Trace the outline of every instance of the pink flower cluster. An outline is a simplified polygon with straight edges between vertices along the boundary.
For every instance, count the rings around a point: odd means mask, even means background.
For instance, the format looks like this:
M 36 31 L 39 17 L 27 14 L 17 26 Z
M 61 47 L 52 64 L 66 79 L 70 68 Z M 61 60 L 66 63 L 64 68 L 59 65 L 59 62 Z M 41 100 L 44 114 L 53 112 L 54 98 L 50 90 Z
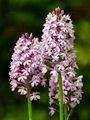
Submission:
M 55 107 L 55 103 L 58 103 L 59 97 L 59 90 L 58 77 L 58 73 L 60 73 L 62 78 L 63 86 L 63 94 L 64 100 L 63 98 L 64 103 L 68 108 L 72 108 L 79 104 L 82 97 L 82 85 L 83 87 L 82 80 L 82 76 L 76 77 L 75 68 L 78 68 L 76 63 L 75 56 L 76 58 L 74 47 L 74 41 L 75 37 L 74 36 L 74 32 L 72 22 L 69 15 L 65 15 L 63 10 L 62 10 L 59 8 L 58 8 L 53 11 L 53 12 L 48 14 L 46 18 L 46 22 L 44 25 L 43 33 L 42 38 L 42 42 L 44 50 L 44 55 L 46 60 L 50 65 L 51 70 L 52 68 L 51 75 L 52 73 L 49 83 L 50 88 L 49 86 L 50 108 L 50 114 L 52 115 L 54 114 L 56 110 Z
M 46 22 L 44 25 L 43 33 L 42 38 L 40 43 L 37 38 L 33 38 L 31 33 L 30 35 L 26 33 L 20 37 L 16 44 L 12 58 L 10 69 L 10 82 L 12 90 L 13 92 L 16 88 L 21 95 L 26 95 L 27 93 L 27 86 L 26 88 L 27 81 L 29 78 L 30 90 L 30 96 L 31 100 L 35 100 L 40 99 L 40 93 L 36 91 L 37 92 L 33 91 L 33 88 L 40 85 L 45 86 L 46 84 L 45 74 L 47 71 L 50 72 L 51 76 L 49 80 L 49 94 L 50 102 L 49 100 L 50 108 L 50 114 L 53 115 L 57 110 L 57 106 L 54 105 L 58 105 L 59 99 L 59 89 L 58 78 L 58 74 L 62 74 L 61 75 L 63 86 L 63 104 L 65 104 L 66 105 L 68 109 L 72 109 L 74 107 L 78 104 L 79 104 L 82 97 L 82 89 L 83 85 L 82 80 L 82 76 L 78 76 L 77 78 L 75 70 L 78 67 L 76 63 L 76 53 L 74 49 L 74 39 L 75 39 L 73 27 L 72 22 L 69 15 L 65 15 L 63 10 L 59 9 L 61 8 L 56 8 L 53 12 L 48 14 L 46 18 Z
M 27 93 L 27 89 L 26 85 L 28 78 L 29 80 L 31 95 L 31 100 L 35 100 L 40 99 L 39 93 L 37 92 L 33 92 L 33 87 L 36 86 L 40 85 L 45 86 L 46 84 L 44 76 L 47 71 L 46 67 L 44 63 L 44 60 L 42 56 L 42 52 L 43 52 L 40 48 L 41 45 L 40 44 L 38 41 L 38 38 L 33 38 L 31 33 L 30 35 L 26 33 L 20 37 L 16 44 L 15 49 L 14 47 L 14 52 L 12 56 L 12 60 L 10 70 L 11 68 L 9 75 L 10 73 L 10 83 L 12 87 L 12 91 L 14 91 L 16 88 L 18 92 L 22 95 L 26 95 Z

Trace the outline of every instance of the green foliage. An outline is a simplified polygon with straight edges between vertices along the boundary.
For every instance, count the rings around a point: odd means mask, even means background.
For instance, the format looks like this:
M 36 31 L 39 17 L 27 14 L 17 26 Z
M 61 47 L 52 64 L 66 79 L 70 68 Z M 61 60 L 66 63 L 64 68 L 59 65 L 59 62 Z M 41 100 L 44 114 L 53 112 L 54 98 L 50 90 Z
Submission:
M 82 66 L 90 65 L 90 41 L 89 43 L 90 37 L 90 32 L 89 34 L 90 30 L 90 22 L 89 22 L 86 20 L 80 20 L 76 25 L 76 30 L 75 28 L 76 34 L 76 40 L 77 54 L 78 63 Z

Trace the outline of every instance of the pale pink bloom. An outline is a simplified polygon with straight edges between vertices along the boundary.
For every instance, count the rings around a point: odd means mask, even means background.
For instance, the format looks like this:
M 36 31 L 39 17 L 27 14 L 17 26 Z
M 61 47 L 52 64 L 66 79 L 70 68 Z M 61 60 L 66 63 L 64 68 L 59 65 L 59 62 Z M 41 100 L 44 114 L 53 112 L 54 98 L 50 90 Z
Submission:
M 30 95 L 31 97 L 30 98 L 31 102 L 32 100 L 36 100 L 40 99 L 40 97 L 39 92 L 34 92 Z
M 46 81 L 44 77 L 44 76 L 47 71 L 46 65 L 44 64 L 44 60 L 42 56 L 43 52 L 41 48 L 41 44 L 38 40 L 38 38 L 33 38 L 32 34 L 30 34 L 30 35 L 26 33 L 22 35 L 17 42 L 15 47 L 14 48 L 14 52 L 12 56 L 12 59 L 10 69 L 10 74 L 9 72 L 10 78 L 10 82 L 12 91 L 14 91 L 16 89 L 21 95 L 25 95 L 27 94 L 27 90 L 26 85 L 27 87 L 27 80 L 29 80 L 28 83 L 29 81 L 30 89 L 31 93 L 29 94 L 32 94 L 33 90 L 34 87 L 40 85 L 44 86 L 45 88 L 46 82 Z M 35 96 L 37 97 L 33 96 L 30 98 L 33 100 L 39 99 L 39 95 Z M 34 93 L 33 94 L 34 96 Z
M 49 65 L 49 70 L 51 70 L 51 76 L 49 82 L 49 94 L 50 102 L 49 100 L 50 106 L 50 111 L 51 115 L 53 115 L 55 111 L 54 112 L 55 103 L 59 101 L 59 93 L 58 74 L 59 72 L 61 75 L 62 82 L 63 84 L 63 104 L 64 104 L 70 109 L 71 109 L 77 105 L 78 104 L 79 104 L 82 97 L 82 89 L 83 85 L 82 80 L 82 76 L 77 77 L 76 74 L 75 69 L 79 67 L 77 66 L 76 61 L 76 52 L 74 49 L 74 38 L 75 40 L 73 25 L 71 19 L 69 15 L 65 15 L 63 10 L 59 9 L 61 8 L 56 8 L 56 9 L 47 15 L 45 24 L 44 25 L 43 33 L 42 38 L 42 43 L 45 59 Z
M 54 115 L 56 110 L 54 109 L 56 108 L 51 107 L 49 108 L 50 110 L 49 114 L 52 116 Z

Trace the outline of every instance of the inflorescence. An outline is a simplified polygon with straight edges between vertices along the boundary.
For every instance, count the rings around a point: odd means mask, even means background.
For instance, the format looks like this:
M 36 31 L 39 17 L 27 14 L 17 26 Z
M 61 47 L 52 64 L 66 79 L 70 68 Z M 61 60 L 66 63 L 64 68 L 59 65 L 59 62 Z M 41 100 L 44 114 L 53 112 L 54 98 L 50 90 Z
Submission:
M 40 99 L 39 92 L 33 92 L 33 87 L 40 85 L 44 86 L 44 88 L 46 84 L 44 76 L 47 71 L 46 67 L 44 63 L 44 60 L 42 56 L 42 52 L 43 52 L 40 48 L 41 44 L 38 42 L 38 38 L 33 38 L 32 34 L 30 34 L 30 35 L 26 33 L 20 37 L 16 44 L 15 49 L 14 47 L 14 52 L 12 56 L 11 69 L 10 74 L 9 72 L 10 76 L 10 83 L 12 87 L 12 91 L 14 91 L 16 88 L 18 92 L 22 95 L 26 95 L 27 93 L 27 89 L 26 84 L 27 86 L 27 81 L 28 81 L 30 85 L 30 90 L 31 92 L 30 97 L 31 95 L 31 100 L 35 100 Z
M 49 102 L 51 107 L 50 108 L 50 114 L 53 115 L 55 111 L 55 108 L 53 107 L 55 103 L 58 103 L 59 97 L 59 90 L 58 77 L 58 73 L 61 73 L 61 76 L 63 84 L 63 93 L 64 103 L 67 107 L 68 108 L 72 108 L 76 106 L 76 104 L 79 104 L 82 97 L 82 85 L 83 87 L 82 80 L 82 76 L 76 77 L 76 74 L 75 69 L 78 68 L 75 58 L 76 56 L 74 48 L 74 39 L 75 39 L 73 27 L 72 22 L 69 15 L 65 15 L 63 10 L 62 10 L 58 8 L 53 11 L 53 12 L 48 14 L 46 18 L 46 22 L 44 25 L 43 33 L 42 38 L 42 42 L 44 50 L 44 55 L 46 59 L 50 64 L 52 69 L 51 74 L 52 74 L 50 79 L 49 82 L 49 94 L 50 102 Z
M 73 108 L 78 104 L 79 104 L 82 97 L 82 89 L 83 85 L 82 80 L 82 76 L 77 76 L 75 71 L 78 67 L 76 63 L 76 52 L 74 48 L 74 39 L 75 39 L 73 27 L 71 19 L 69 15 L 65 15 L 63 10 L 59 9 L 61 8 L 56 8 L 53 12 L 48 14 L 46 18 L 46 22 L 44 25 L 43 33 L 42 38 L 40 43 L 37 38 L 33 38 L 31 33 L 30 35 L 26 33 L 20 37 L 16 44 L 12 58 L 10 69 L 10 82 L 12 90 L 13 92 L 16 88 L 21 95 L 26 95 L 27 93 L 27 86 L 26 88 L 27 81 L 29 81 L 30 89 L 30 96 L 31 100 L 35 100 L 40 99 L 40 93 L 36 91 L 33 91 L 33 88 L 38 86 L 41 85 L 45 87 L 46 85 L 45 73 L 50 72 L 51 76 L 49 80 L 49 94 L 50 114 L 53 115 L 58 108 L 57 108 L 59 100 L 59 91 L 58 74 L 62 74 L 61 75 L 63 86 L 63 104 L 67 106 L 68 110 L 72 109 Z

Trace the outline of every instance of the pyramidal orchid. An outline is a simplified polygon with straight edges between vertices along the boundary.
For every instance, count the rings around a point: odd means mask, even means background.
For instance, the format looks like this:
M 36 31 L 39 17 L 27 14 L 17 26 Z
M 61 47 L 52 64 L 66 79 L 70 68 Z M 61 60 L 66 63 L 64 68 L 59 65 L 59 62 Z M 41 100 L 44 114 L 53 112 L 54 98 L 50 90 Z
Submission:
M 47 62 L 48 63 L 51 70 L 51 76 L 49 82 L 49 93 L 50 103 L 49 101 L 50 107 L 50 114 L 53 115 L 57 110 L 57 106 L 58 102 L 59 102 L 66 106 L 66 107 L 69 111 L 73 108 L 78 104 L 79 104 L 82 97 L 82 87 L 83 85 L 82 80 L 82 76 L 78 76 L 78 78 L 75 71 L 75 69 L 79 67 L 77 66 L 75 58 L 76 58 L 76 53 L 74 47 L 74 38 L 75 40 L 73 25 L 69 15 L 65 15 L 63 10 L 59 9 L 61 8 L 56 8 L 56 9 L 47 15 L 45 24 L 44 25 L 43 33 L 42 38 L 42 42 L 44 50 L 44 55 Z M 62 84 L 62 92 L 64 93 L 59 93 L 61 92 L 60 88 L 60 84 Z M 59 75 L 60 73 L 61 82 L 59 82 Z M 62 109 L 61 107 L 60 112 L 63 112 Z M 62 118 L 60 119 L 61 120 L 62 120 Z M 61 94 L 61 96 L 59 95 Z M 63 100 L 62 98 L 63 96 Z M 56 108 L 55 106 L 56 104 Z M 61 104 L 60 106 L 62 106 Z M 63 115 L 61 116 L 63 117 Z
M 49 112 L 51 116 L 54 115 L 55 112 L 59 110 L 60 120 L 68 120 L 71 112 L 74 107 L 78 104 L 79 104 L 81 99 L 82 99 L 82 89 L 83 85 L 82 80 L 82 75 L 78 77 L 75 71 L 78 67 L 76 63 L 76 52 L 74 48 L 74 38 L 75 40 L 73 25 L 70 16 L 64 14 L 64 11 L 59 8 L 56 8 L 56 9 L 47 15 L 45 24 L 44 25 L 43 33 L 41 38 L 41 42 L 40 43 L 38 38 L 33 37 L 32 32 L 30 35 L 27 33 L 23 34 L 16 43 L 16 45 L 14 48 L 14 52 L 12 56 L 12 60 L 10 66 L 10 73 L 9 71 L 10 79 L 10 83 L 12 91 L 17 90 L 17 92 L 21 94 L 22 95 L 26 95 L 27 97 L 28 102 L 29 120 L 32 120 L 32 114 L 31 101 L 40 99 L 40 92 L 34 90 L 38 90 L 33 88 L 40 86 L 46 87 L 46 79 L 45 75 L 48 71 L 50 73 L 50 77 L 48 81 L 49 85 L 49 96 L 50 112 Z
M 14 47 L 14 52 L 12 56 L 11 66 L 11 70 L 9 74 L 10 74 L 10 82 L 12 90 L 13 92 L 16 88 L 18 92 L 22 95 L 26 95 L 27 93 L 27 89 L 26 85 L 27 81 L 28 80 L 30 87 L 31 91 L 30 96 L 31 96 L 31 100 L 40 98 L 38 94 L 38 97 L 34 96 L 32 96 L 37 94 L 37 91 L 36 93 L 34 92 L 33 94 L 33 87 L 40 85 L 44 86 L 46 85 L 44 76 L 47 71 L 46 67 L 43 63 L 44 61 L 42 56 L 42 52 L 44 51 L 40 50 L 40 43 L 38 42 L 38 38 L 33 38 L 31 33 L 30 35 L 26 33 L 22 35 L 17 42 L 15 48 Z
M 10 69 L 10 74 L 9 72 L 10 78 L 10 82 L 12 91 L 16 90 L 15 89 L 22 95 L 26 95 L 28 99 L 28 102 L 31 102 L 29 101 L 40 99 L 40 93 L 36 91 L 33 90 L 33 88 L 38 86 L 40 85 L 45 87 L 46 84 L 44 76 L 47 71 L 46 66 L 42 63 L 44 63 L 44 60 L 42 56 L 42 52 L 43 52 L 40 48 L 40 43 L 38 42 L 38 38 L 33 38 L 32 34 L 30 34 L 26 33 L 22 35 L 17 42 L 15 48 L 14 47 L 14 52 L 12 56 L 12 59 Z M 28 106 L 30 113 L 29 120 L 31 120 L 31 103 L 28 103 L 29 107 Z

